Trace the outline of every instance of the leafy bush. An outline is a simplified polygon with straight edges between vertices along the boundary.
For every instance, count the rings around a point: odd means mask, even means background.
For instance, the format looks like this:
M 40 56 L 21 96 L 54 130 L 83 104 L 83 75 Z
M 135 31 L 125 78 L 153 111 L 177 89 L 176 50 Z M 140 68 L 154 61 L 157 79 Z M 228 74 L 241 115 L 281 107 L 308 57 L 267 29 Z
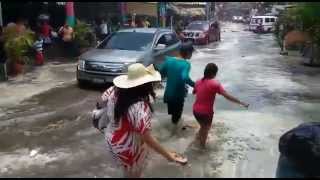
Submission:
M 274 33 L 278 42 L 281 46 L 282 40 L 287 32 L 294 29 L 305 32 L 311 37 L 313 42 L 320 46 L 320 2 L 304 2 L 302 3 L 296 3 L 294 7 L 287 10 L 282 13 L 279 17 L 275 26 L 275 31 Z M 284 27 L 284 30 L 281 32 L 279 27 L 281 23 Z M 293 29 L 288 28 L 291 26 Z
M 8 27 L 4 27 L 3 30 L 3 39 L 6 43 L 6 41 L 15 37 L 18 35 L 16 28 L 16 26 L 6 26 Z
M 93 43 L 90 41 L 90 37 L 92 34 L 90 26 L 85 23 L 81 21 L 77 21 L 77 23 L 74 28 L 74 39 L 78 46 L 83 47 L 81 48 L 91 47 L 89 46 Z
M 302 23 L 303 31 L 307 32 L 316 44 L 320 45 L 320 2 L 306 2 L 299 4 L 296 8 L 292 9 L 289 13 L 297 18 L 296 20 Z
M 5 48 L 4 46 L 8 59 L 9 57 L 9 61 L 13 61 L 11 62 L 17 61 L 20 63 L 26 63 L 27 56 L 35 40 L 35 36 L 34 34 L 31 30 L 27 30 L 22 34 L 19 35 L 15 34 L 11 28 L 12 27 L 10 27 L 7 32 L 7 33 L 5 44 Z

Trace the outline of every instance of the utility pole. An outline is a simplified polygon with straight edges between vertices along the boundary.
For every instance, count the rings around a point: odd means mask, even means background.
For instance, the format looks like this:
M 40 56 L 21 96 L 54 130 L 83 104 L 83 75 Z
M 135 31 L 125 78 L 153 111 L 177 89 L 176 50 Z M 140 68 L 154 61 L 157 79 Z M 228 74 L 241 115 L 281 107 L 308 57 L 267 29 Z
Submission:
M 165 27 L 166 23 L 166 2 L 158 2 L 158 9 L 157 7 L 158 11 L 158 24 L 159 22 L 158 26 L 158 28 L 160 23 L 160 27 Z
M 74 2 L 66 2 L 65 8 L 66 10 L 66 21 L 69 26 L 73 27 L 75 26 L 75 22 L 74 7 Z
M 210 20 L 214 18 L 215 16 L 215 2 L 206 2 L 206 16 L 207 20 Z
M 211 12 L 211 18 L 215 19 L 216 18 L 215 15 L 215 2 L 211 2 L 210 10 Z
M 210 6 L 211 2 L 206 2 L 206 20 L 210 20 Z
M 120 6 L 121 18 L 121 22 L 122 22 L 121 24 L 123 27 L 126 22 L 128 20 L 126 18 L 127 10 L 127 6 L 126 2 L 120 2 Z
M 170 16 L 170 22 L 171 30 L 173 30 L 173 16 Z
M 0 1 L 0 23 L 1 27 L 3 27 L 3 23 L 2 10 L 2 5 Z

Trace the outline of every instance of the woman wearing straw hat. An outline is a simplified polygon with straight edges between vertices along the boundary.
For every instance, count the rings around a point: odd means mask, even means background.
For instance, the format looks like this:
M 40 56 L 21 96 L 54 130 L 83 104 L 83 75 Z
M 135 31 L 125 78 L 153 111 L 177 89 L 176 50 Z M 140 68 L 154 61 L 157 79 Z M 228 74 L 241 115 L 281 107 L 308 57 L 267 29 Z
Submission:
M 146 165 L 146 160 L 149 153 L 149 148 L 153 149 L 164 157 L 169 161 L 183 164 L 187 163 L 187 159 L 176 153 L 167 150 L 161 146 L 151 134 L 151 121 L 153 110 L 150 100 L 150 95 L 154 100 L 155 96 L 152 82 L 156 82 L 161 81 L 161 75 L 154 69 L 153 65 L 146 68 L 142 64 L 136 63 L 128 67 L 128 75 L 122 75 L 115 78 L 113 82 L 115 86 L 111 87 L 103 93 L 102 98 L 106 115 L 102 119 L 104 123 L 97 128 L 104 132 L 108 148 L 115 159 L 123 169 L 124 175 L 127 177 L 140 177 L 143 169 Z

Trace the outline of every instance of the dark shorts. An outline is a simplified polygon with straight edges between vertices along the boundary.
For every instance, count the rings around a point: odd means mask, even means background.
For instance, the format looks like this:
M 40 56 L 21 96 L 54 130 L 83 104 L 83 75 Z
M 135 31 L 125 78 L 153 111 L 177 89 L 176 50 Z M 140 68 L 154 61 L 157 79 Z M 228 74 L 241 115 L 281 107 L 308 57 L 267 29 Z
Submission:
M 180 120 L 183 110 L 184 105 L 184 101 L 176 102 L 169 102 L 171 101 L 165 103 L 167 103 L 168 110 L 168 114 L 171 115 L 172 115 L 172 121 L 174 124 L 178 123 L 179 119 Z
M 201 126 L 211 126 L 213 117 L 213 113 L 207 113 L 209 114 L 194 112 L 193 113 L 196 119 Z
M 167 102 L 168 108 L 168 114 L 172 115 L 174 114 L 178 114 L 182 113 L 184 104 L 184 102 Z

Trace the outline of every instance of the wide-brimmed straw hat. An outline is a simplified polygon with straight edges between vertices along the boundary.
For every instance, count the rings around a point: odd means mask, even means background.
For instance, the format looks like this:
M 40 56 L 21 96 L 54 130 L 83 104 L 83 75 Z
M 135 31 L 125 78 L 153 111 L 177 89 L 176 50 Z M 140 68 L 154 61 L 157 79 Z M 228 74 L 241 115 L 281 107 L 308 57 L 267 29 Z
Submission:
M 146 67 L 142 64 L 138 63 L 137 63 L 130 65 L 128 68 L 128 74 L 126 75 L 121 75 L 115 78 L 114 78 L 113 82 L 116 87 L 121 88 L 127 89 L 128 88 L 132 88 L 146 83 L 151 82 L 161 81 L 161 76 L 159 72 L 155 70 L 153 65 Z

